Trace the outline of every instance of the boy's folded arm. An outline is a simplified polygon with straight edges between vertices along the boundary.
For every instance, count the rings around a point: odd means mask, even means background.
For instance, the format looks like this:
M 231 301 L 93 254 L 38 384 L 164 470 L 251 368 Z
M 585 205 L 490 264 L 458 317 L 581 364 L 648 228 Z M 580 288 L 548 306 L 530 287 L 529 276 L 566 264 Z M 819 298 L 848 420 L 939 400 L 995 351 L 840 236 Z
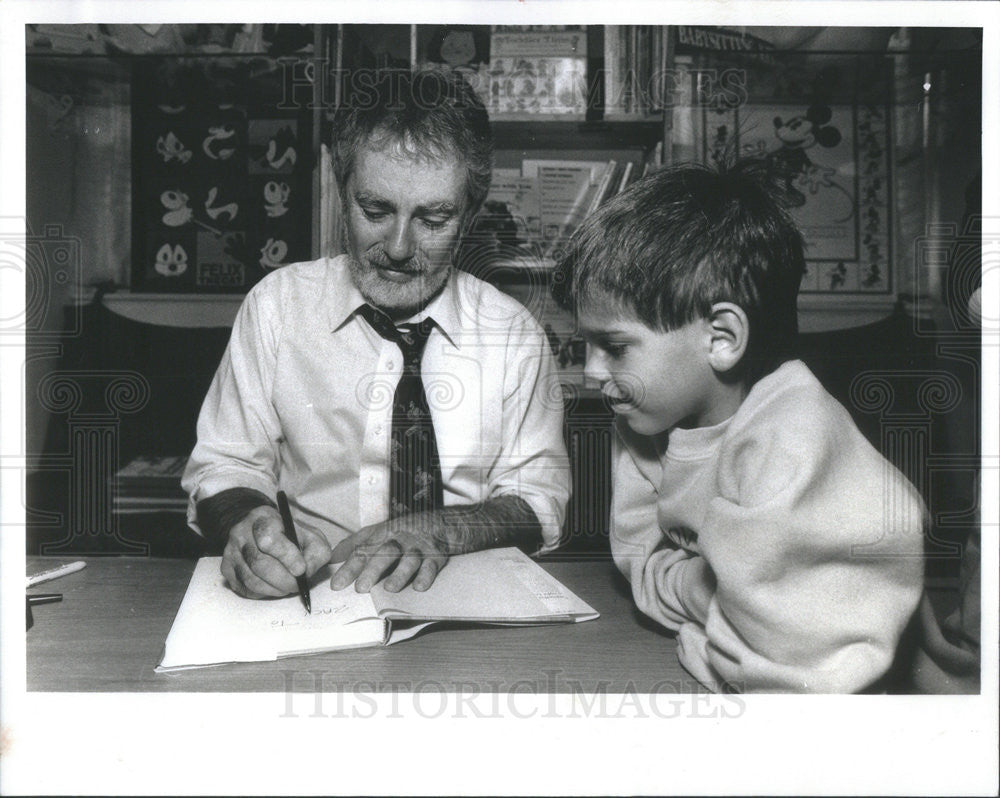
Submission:
M 735 479 L 726 495 L 711 502 L 700 538 L 703 554 L 711 562 L 719 585 L 706 613 L 707 653 L 712 668 L 724 680 L 748 690 L 779 691 L 853 692 L 868 686 L 888 670 L 901 634 L 919 599 L 922 579 L 923 506 L 913 487 L 867 443 L 855 428 L 846 436 L 807 435 L 796 448 L 773 445 L 743 449 L 739 483 Z M 754 486 L 755 468 L 763 478 Z
M 642 581 L 634 591 L 637 603 L 641 610 L 670 629 L 677 630 L 684 624 L 694 622 L 703 627 L 707 620 L 710 604 L 715 592 L 715 580 L 711 570 L 704 558 L 688 551 L 664 546 L 650 557 L 643 568 Z
M 668 628 L 675 631 L 688 622 L 704 623 L 714 584 L 710 569 L 702 558 L 691 552 L 669 546 L 660 528 L 657 516 L 658 485 L 662 472 L 659 449 L 666 441 L 636 435 L 619 423 L 613 445 L 614 487 L 611 517 L 611 533 L 616 564 L 632 584 L 633 594 L 639 609 Z

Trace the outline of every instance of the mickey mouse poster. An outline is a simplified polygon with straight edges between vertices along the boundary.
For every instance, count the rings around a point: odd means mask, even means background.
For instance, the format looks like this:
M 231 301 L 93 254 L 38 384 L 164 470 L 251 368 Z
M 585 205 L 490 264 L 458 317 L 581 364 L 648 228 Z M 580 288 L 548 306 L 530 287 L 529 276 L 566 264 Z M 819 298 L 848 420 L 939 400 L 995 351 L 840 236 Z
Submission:
M 787 204 L 806 241 L 808 270 L 801 289 L 805 293 L 888 293 L 892 290 L 890 247 L 889 115 L 884 97 L 877 98 L 878 70 L 861 64 L 833 67 L 828 64 L 809 69 L 792 61 L 764 76 L 749 75 L 748 86 L 749 102 L 737 108 L 705 111 L 703 115 L 702 156 L 708 161 L 736 154 L 764 159 L 785 190 Z M 857 87 L 867 86 L 868 97 Z M 867 85 L 859 79 L 865 74 Z
M 805 104 L 785 104 L 753 108 L 753 126 L 741 139 L 742 154 L 762 156 L 785 187 L 789 206 L 809 244 L 809 258 L 815 260 L 855 259 L 858 245 L 855 203 L 857 188 L 857 169 L 854 157 L 854 115 L 851 107 L 833 107 L 821 102 Z M 749 128 L 750 119 L 742 123 Z
M 843 139 L 838 127 L 832 124 L 832 109 L 825 103 L 817 102 L 809 106 L 804 113 L 789 117 L 775 116 L 773 120 L 775 137 L 778 143 L 777 149 L 768 152 L 767 159 L 774 171 L 782 176 L 793 207 L 800 207 L 806 204 L 808 197 L 799 190 L 799 186 L 806 187 L 814 194 L 823 186 L 834 185 L 835 170 L 821 165 L 809 156 L 809 151 L 816 147 L 831 149 L 836 147 Z

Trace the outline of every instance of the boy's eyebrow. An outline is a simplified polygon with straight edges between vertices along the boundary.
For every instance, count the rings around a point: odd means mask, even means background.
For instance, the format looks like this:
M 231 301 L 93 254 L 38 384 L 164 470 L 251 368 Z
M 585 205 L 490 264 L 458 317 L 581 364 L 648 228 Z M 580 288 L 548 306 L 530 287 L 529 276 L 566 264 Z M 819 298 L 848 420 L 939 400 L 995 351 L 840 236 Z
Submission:
M 578 329 L 579 334 L 592 338 L 609 338 L 613 337 L 624 338 L 631 340 L 634 336 L 625 330 L 613 328 L 589 328 L 581 325 Z

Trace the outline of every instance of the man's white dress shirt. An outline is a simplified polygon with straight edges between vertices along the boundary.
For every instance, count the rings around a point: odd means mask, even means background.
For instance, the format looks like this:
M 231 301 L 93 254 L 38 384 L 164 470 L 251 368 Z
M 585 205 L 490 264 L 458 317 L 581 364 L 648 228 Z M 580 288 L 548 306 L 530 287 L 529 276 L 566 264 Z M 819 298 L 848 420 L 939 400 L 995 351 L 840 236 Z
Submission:
M 281 267 L 250 290 L 235 320 L 232 337 L 200 411 L 195 446 L 182 481 L 190 496 L 188 522 L 197 530 L 195 503 L 234 486 L 253 488 L 272 498 L 280 488 L 289 494 L 296 521 L 322 531 L 333 545 L 362 527 L 386 520 L 389 508 L 389 452 L 393 395 L 402 369 L 399 346 L 380 337 L 355 311 L 365 302 L 351 280 L 345 255 Z M 519 495 L 533 509 L 543 529 L 543 551 L 557 546 L 570 488 L 569 467 L 562 434 L 563 402 L 558 375 L 543 331 L 526 308 L 490 285 L 456 269 L 442 292 L 413 320 L 431 317 L 434 323 L 422 361 L 422 372 L 440 453 L 445 506 L 468 504 L 507 494 Z

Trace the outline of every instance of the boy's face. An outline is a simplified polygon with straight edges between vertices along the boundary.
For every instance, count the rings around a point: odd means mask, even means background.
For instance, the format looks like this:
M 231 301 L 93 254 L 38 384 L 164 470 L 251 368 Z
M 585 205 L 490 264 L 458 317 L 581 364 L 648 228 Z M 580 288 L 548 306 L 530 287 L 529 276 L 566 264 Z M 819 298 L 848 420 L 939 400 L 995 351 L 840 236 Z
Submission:
M 695 427 L 715 425 L 730 415 L 714 401 L 718 381 L 708 360 L 711 338 L 709 323 L 701 319 L 672 331 L 664 332 L 650 328 L 635 318 L 615 310 L 613 303 L 594 303 L 578 310 L 579 331 L 587 343 L 585 377 L 599 383 L 613 410 L 624 419 L 636 433 L 654 435 L 677 426 Z

